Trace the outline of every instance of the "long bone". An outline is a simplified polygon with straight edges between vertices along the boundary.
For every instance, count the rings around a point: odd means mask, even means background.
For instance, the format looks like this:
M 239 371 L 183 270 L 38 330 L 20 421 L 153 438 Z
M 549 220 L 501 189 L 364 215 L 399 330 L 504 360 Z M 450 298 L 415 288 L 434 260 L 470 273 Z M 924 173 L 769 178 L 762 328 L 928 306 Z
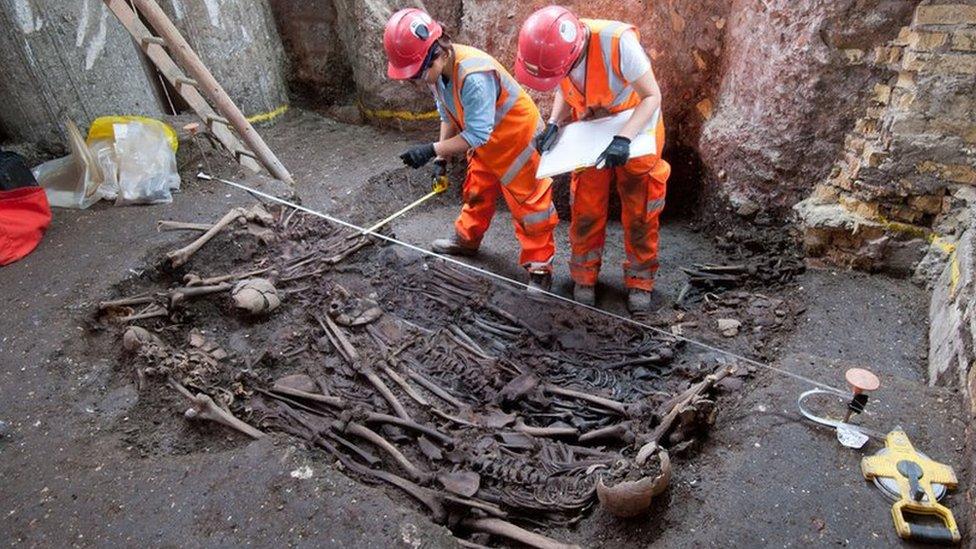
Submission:
M 184 416 L 188 419 L 201 419 L 213 421 L 236 430 L 255 439 L 265 437 L 264 433 L 234 416 L 228 411 L 218 406 L 211 397 L 203 393 L 199 393 L 195 396 L 184 386 L 174 380 L 169 380 L 172 386 L 191 401 L 191 407 L 185 411 Z
M 565 544 L 549 537 L 526 530 L 511 523 L 497 518 L 480 518 L 474 519 L 470 518 L 462 521 L 462 525 L 472 530 L 507 538 L 537 549 L 580 549 L 577 545 Z
M 221 283 L 240 279 L 253 277 L 270 271 L 271 267 L 260 269 L 244 273 L 234 273 L 225 275 L 203 278 L 197 275 L 191 273 L 184 276 L 184 284 L 189 287 L 215 285 Z
M 157 232 L 170 231 L 189 230 L 205 232 L 206 231 L 213 227 L 213 225 L 208 224 L 184 222 L 167 220 L 159 220 L 157 223 Z
M 544 391 L 553 394 L 582 400 L 596 405 L 626 417 L 630 415 L 625 404 L 617 401 L 582 392 L 564 388 L 548 384 L 543 386 Z
M 376 423 L 392 425 L 416 432 L 420 434 L 429 436 L 446 445 L 454 445 L 454 438 L 435 429 L 419 423 L 396 416 L 374 412 L 366 412 L 365 423 Z M 336 408 L 343 409 L 349 408 L 349 403 L 338 397 L 310 393 L 278 384 L 274 384 L 271 392 L 296 397 L 323 403 Z M 317 412 L 296 402 L 286 399 L 278 399 L 283 402 L 299 407 L 304 410 L 313 413 Z M 258 390 L 264 394 L 268 394 L 264 391 Z M 277 398 L 273 395 L 268 395 Z
M 178 267 L 184 264 L 204 245 L 225 228 L 239 219 L 245 217 L 246 213 L 243 208 L 238 207 L 230 210 L 216 223 L 208 230 L 196 240 L 184 247 L 167 253 L 167 257 L 173 267 Z
M 368 380 L 390 405 L 396 414 L 405 420 L 412 420 L 402 404 L 372 368 L 361 361 L 358 352 L 341 330 L 328 315 L 321 316 L 316 313 L 312 313 L 316 320 L 325 331 L 327 336 L 346 361 Z
M 345 419 L 335 420 L 329 424 L 330 429 L 336 433 L 350 434 L 366 440 L 393 458 L 410 476 L 419 481 L 426 481 L 431 477 L 430 473 L 422 471 L 404 455 L 395 446 L 380 435 L 366 426 L 351 420 L 349 415 Z M 294 409 L 301 410 L 322 417 L 326 417 L 323 413 L 290 399 L 259 388 L 254 388 L 257 392 L 270 397 Z M 305 423 L 314 432 L 318 431 L 305 422 Z M 294 417 L 299 418 L 297 412 Z
M 669 411 L 650 435 L 637 437 L 644 444 L 638 451 L 638 459 L 645 458 L 659 447 L 661 440 L 670 431 L 678 417 L 691 403 L 696 398 L 736 370 L 732 367 L 722 366 L 716 372 L 707 376 L 704 380 L 690 387 L 671 401 Z

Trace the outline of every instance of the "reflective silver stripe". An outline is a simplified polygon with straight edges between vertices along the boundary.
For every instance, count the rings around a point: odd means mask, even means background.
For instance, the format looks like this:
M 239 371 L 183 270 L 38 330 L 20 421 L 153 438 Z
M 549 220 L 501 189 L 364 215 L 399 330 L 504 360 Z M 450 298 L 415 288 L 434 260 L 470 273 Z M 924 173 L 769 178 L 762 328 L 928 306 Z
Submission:
M 647 261 L 640 263 L 628 257 L 628 263 L 627 269 L 637 272 L 655 271 L 659 268 L 659 263 L 656 259 Z
M 535 151 L 534 143 L 530 142 L 516 158 L 501 178 L 501 185 L 506 186 L 511 183 L 528 161 L 531 159 L 532 155 Z
M 620 105 L 630 97 L 634 92 L 633 87 L 628 83 L 619 94 L 615 98 L 611 104 L 612 108 Z
M 514 106 L 520 95 L 521 89 L 517 82 L 512 78 L 500 73 L 497 73 L 502 86 L 503 86 L 508 94 L 506 101 L 500 107 L 496 109 L 495 120 L 496 127 Z
M 619 104 L 620 98 L 627 85 L 617 74 L 613 65 L 612 51 L 613 39 L 615 33 L 622 28 L 628 27 L 623 23 L 615 22 L 610 24 L 599 33 L 603 60 L 610 88 L 614 98 L 614 105 Z M 628 97 L 629 95 L 623 97 Z
M 596 261 L 602 258 L 603 249 L 602 247 L 580 255 L 572 254 L 570 260 L 570 265 L 582 267 L 585 262 Z
M 490 60 L 479 57 L 472 57 L 459 62 L 458 67 L 458 78 L 462 83 L 467 75 L 475 69 L 491 68 L 495 69 Z
M 547 221 L 550 217 L 556 213 L 555 205 L 550 204 L 549 208 L 544 211 L 536 212 L 526 215 L 521 219 L 521 223 L 525 226 L 530 226 Z
M 626 278 L 632 278 L 640 280 L 654 280 L 654 273 L 645 271 L 635 271 L 631 269 L 624 269 L 624 273 Z
M 636 256 L 632 255 L 631 253 L 627 253 L 626 256 L 628 268 L 636 270 L 643 270 L 657 268 L 659 263 L 657 256 L 643 261 L 639 261 Z
M 652 199 L 647 201 L 646 206 L 645 212 L 650 213 L 662 209 L 665 205 L 665 198 L 659 199 Z

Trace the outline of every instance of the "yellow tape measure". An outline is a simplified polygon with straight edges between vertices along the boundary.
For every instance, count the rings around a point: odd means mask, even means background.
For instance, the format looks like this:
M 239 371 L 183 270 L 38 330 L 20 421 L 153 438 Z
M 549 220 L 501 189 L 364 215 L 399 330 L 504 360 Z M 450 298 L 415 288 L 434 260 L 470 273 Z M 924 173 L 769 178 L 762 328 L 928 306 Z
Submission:
M 961 536 L 952 513 L 948 508 L 938 503 L 937 486 L 943 490 L 956 488 L 958 481 L 952 467 L 933 460 L 915 450 L 904 431 L 897 428 L 888 434 L 885 440 L 885 448 L 875 455 L 863 458 L 861 462 L 862 473 L 866 479 L 884 483 L 883 489 L 893 481 L 897 487 L 897 499 L 891 511 L 896 531 L 902 539 L 933 543 L 957 543 L 961 541 Z M 921 517 L 931 517 L 937 519 L 942 525 L 919 524 L 916 520 Z

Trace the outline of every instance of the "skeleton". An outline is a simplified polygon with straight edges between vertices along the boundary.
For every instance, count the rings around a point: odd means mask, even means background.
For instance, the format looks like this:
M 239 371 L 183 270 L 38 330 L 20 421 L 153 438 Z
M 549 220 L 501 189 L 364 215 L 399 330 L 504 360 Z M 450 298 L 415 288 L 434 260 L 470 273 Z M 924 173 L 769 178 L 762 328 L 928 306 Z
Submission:
M 191 339 L 190 349 L 170 348 L 158 338 L 130 335 L 138 375 L 150 380 L 167 380 L 192 402 L 186 417 L 215 421 L 256 438 L 270 432 L 287 433 L 328 454 L 355 478 L 392 485 L 420 502 L 433 519 L 486 544 L 493 535 L 536 547 L 566 547 L 559 542 L 524 529 L 525 525 L 568 525 L 580 520 L 598 501 L 616 514 L 641 513 L 666 484 L 670 469 L 665 448 L 692 441 L 715 407 L 708 394 L 723 375 L 721 371 L 673 397 L 683 376 L 667 376 L 678 343 L 672 338 L 607 324 L 576 312 L 562 315 L 554 331 L 487 282 L 440 261 L 413 261 L 408 268 L 379 271 L 339 264 L 371 242 L 308 216 L 282 210 L 276 218 L 251 221 L 278 230 L 267 259 L 257 261 L 251 271 L 205 278 L 188 273 L 183 286 L 164 292 L 148 292 L 100 304 L 108 311 L 141 306 L 151 307 L 136 314 L 167 312 L 185 299 L 224 291 L 239 280 L 269 272 L 295 302 L 286 314 L 303 309 L 309 313 L 304 326 L 301 315 L 280 342 L 271 341 L 245 360 L 227 357 L 217 346 Z M 423 307 L 407 320 L 401 311 L 382 311 L 380 304 L 403 301 Z M 379 287 L 375 294 L 359 297 L 338 284 L 348 279 L 352 289 L 363 279 Z M 172 341 L 171 331 L 188 329 L 179 325 L 159 328 Z M 573 344 L 587 330 L 597 336 Z M 234 210 L 230 223 L 247 215 Z M 342 276 L 358 270 L 362 278 Z M 233 416 L 239 414 L 261 430 Z

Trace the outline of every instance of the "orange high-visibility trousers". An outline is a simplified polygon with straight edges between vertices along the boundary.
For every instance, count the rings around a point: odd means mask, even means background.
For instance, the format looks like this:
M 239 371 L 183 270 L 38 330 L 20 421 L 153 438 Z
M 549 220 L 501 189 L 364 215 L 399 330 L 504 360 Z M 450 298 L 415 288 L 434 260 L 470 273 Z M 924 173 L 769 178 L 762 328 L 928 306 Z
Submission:
M 512 214 L 515 233 L 521 247 L 520 265 L 532 272 L 551 272 L 555 248 L 553 230 L 558 224 L 558 217 L 551 198 L 551 179 L 536 180 L 536 189 L 521 202 L 501 184 L 500 179 L 483 164 L 476 155 L 469 155 L 467 172 L 463 187 L 463 204 L 461 212 L 455 223 L 455 230 L 462 244 L 472 247 L 477 247 L 488 229 L 496 210 L 497 196 L 502 194 Z M 520 178 L 534 178 L 540 155 L 535 153 L 529 162 L 530 168 L 525 170 L 509 185 L 526 188 Z
M 571 180 L 571 204 L 572 218 L 570 228 L 571 253 L 570 270 L 572 278 L 577 285 L 596 285 L 601 265 L 605 236 L 611 181 L 615 179 L 622 206 L 621 220 L 623 227 L 626 258 L 623 265 L 625 286 L 651 291 L 658 265 L 659 217 L 665 203 L 666 185 L 670 172 L 670 165 L 658 156 L 650 155 L 629 160 L 624 166 L 611 169 L 589 168 L 573 174 Z

